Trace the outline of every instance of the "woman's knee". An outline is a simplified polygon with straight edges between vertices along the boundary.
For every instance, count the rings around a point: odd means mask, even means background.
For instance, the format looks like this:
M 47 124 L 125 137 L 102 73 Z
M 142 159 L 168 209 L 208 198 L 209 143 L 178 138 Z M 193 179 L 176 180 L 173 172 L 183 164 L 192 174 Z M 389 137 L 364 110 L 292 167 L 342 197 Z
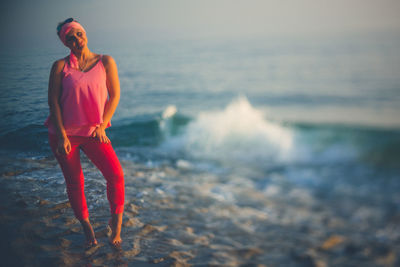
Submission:
M 68 190 L 71 191 L 79 191 L 83 190 L 84 186 L 84 182 L 82 181 L 66 181 L 66 185 Z
M 124 174 L 122 169 L 118 171 L 116 171 L 113 175 L 113 179 L 115 183 L 123 183 L 124 181 Z
M 105 178 L 106 178 L 107 182 L 113 183 L 114 184 L 123 183 L 124 181 L 124 173 L 122 169 L 123 168 L 116 168 L 109 172 L 108 172 Z
M 81 168 L 77 169 L 70 168 L 68 169 L 63 169 L 63 173 L 65 181 L 67 186 L 72 187 L 79 187 L 83 186 L 84 182 L 84 176 Z

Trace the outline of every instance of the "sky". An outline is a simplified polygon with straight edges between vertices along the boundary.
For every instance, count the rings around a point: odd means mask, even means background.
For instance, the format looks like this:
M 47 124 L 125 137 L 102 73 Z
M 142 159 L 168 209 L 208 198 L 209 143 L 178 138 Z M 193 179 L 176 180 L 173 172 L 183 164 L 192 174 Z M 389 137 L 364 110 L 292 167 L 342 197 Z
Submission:
M 133 0 L 72 0 L 68 1 L 54 0 L 3 0 L 0 5 L 1 11 L 1 28 L 3 39 L 2 45 L 11 47 L 23 45 L 51 45 L 58 41 L 55 32 L 57 23 L 69 17 L 73 17 L 83 24 L 89 36 L 100 42 L 131 41 L 154 39 L 220 39 L 229 38 L 233 39 L 266 37 L 275 36 L 302 36 L 334 34 L 346 34 L 370 32 L 400 32 L 400 1 L 394 0 L 290 0 L 271 1 L 267 0 L 203 0 L 199 1 L 187 0 L 145 0 L 141 1 Z

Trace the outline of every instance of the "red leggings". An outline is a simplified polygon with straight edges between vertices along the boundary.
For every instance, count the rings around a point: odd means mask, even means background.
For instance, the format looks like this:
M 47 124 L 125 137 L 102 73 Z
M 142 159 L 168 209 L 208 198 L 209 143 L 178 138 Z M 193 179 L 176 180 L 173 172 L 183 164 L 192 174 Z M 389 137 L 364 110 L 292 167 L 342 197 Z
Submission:
M 101 171 L 107 182 L 107 196 L 110 206 L 111 214 L 118 214 L 123 212 L 124 208 L 124 177 L 123 170 L 117 157 L 112 147 L 111 143 L 101 143 L 97 138 L 78 136 L 68 136 L 71 146 L 71 150 L 69 154 L 65 155 L 56 155 L 57 141 L 57 137 L 53 134 L 49 134 L 49 143 L 54 154 L 61 167 L 66 183 L 68 196 L 70 203 L 75 215 L 78 220 L 83 220 L 89 217 L 84 190 L 84 177 L 81 166 L 80 157 L 80 148 L 97 167 Z

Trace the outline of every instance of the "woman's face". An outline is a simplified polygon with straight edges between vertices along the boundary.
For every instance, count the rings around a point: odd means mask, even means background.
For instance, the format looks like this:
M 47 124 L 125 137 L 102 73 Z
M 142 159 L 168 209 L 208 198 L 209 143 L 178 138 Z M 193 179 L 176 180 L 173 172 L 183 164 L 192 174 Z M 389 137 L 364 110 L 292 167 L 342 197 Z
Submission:
M 68 33 L 65 38 L 67 47 L 74 51 L 81 51 L 87 44 L 87 38 L 85 32 L 80 29 L 72 28 Z

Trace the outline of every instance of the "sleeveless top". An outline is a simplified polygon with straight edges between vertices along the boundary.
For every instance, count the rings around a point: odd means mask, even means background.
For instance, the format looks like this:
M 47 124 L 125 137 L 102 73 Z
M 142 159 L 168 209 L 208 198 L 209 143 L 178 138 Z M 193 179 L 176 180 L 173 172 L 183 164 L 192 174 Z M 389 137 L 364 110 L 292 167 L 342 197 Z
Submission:
M 60 106 L 63 124 L 67 135 L 87 136 L 91 136 L 96 127 L 100 125 L 103 121 L 104 108 L 108 100 L 108 93 L 106 83 L 106 72 L 102 60 L 102 55 L 94 66 L 86 72 L 83 72 L 70 66 L 69 61 L 65 57 L 65 64 L 62 73 L 62 91 L 60 99 Z M 44 124 L 48 127 L 49 133 L 56 134 L 56 128 L 53 124 L 49 115 Z M 110 127 L 111 123 L 109 122 L 106 128 Z

